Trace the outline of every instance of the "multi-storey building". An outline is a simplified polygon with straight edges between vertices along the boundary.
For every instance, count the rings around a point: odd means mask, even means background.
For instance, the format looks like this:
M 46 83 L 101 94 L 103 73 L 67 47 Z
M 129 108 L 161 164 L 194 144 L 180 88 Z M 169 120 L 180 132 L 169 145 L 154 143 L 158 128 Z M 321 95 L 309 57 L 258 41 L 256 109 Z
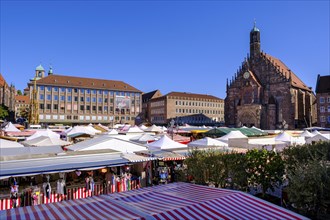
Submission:
M 318 126 L 325 127 L 330 127 L 330 75 L 325 76 L 321 76 L 319 74 L 317 78 L 316 89 L 317 108 L 318 122 Z
M 210 95 L 188 93 L 184 92 L 172 92 L 162 96 L 148 100 L 148 109 L 146 112 L 148 113 L 147 117 L 149 122 L 153 124 L 168 124 L 173 118 L 177 124 L 183 124 L 187 123 L 191 125 L 211 125 L 222 123 L 224 122 L 224 100 Z
M 227 83 L 227 95 L 225 99 L 225 121 L 228 126 L 256 126 L 265 129 L 287 128 L 292 129 L 311 126 L 316 121 L 315 114 L 315 96 L 311 87 L 309 87 L 291 70 L 279 59 L 265 53 L 260 50 L 260 31 L 255 25 L 250 33 L 250 55 L 247 56 L 231 81 Z
M 142 111 L 140 115 L 141 119 L 141 122 L 149 122 L 148 116 L 150 112 L 150 103 L 149 101 L 154 98 L 161 97 L 162 95 L 160 91 L 159 90 L 155 90 L 150 92 L 142 94 Z
M 135 117 L 141 112 L 141 91 L 126 83 L 121 81 L 108 80 L 91 78 L 86 78 L 53 74 L 52 69 L 49 70 L 48 76 L 44 76 L 45 70 L 41 65 L 36 68 L 35 78 L 31 79 L 28 85 L 30 93 L 31 103 L 36 103 L 37 105 L 40 123 L 63 123 L 67 124 L 90 123 L 125 123 L 134 124 Z M 36 88 L 36 99 L 32 97 Z
M 30 104 L 30 97 L 27 95 L 16 95 L 15 98 L 15 111 L 16 119 L 22 117 L 27 119 L 28 117 L 29 110 Z
M 0 74 L 0 105 L 2 105 L 8 108 L 8 112 L 9 114 L 8 119 L 10 120 L 14 120 L 15 102 L 15 95 L 16 91 L 14 86 L 12 85 L 9 86 L 5 80 L 1 73 Z

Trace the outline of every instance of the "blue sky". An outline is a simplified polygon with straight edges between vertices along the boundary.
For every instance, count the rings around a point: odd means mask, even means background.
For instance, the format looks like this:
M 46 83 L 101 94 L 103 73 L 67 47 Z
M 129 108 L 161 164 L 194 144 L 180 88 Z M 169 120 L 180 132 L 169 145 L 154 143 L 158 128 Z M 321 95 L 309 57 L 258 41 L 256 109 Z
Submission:
M 329 1 L 125 1 L 12 1 L 1 0 L 0 44 L 0 71 L 8 83 L 13 83 L 17 89 L 24 89 L 29 79 L 34 77 L 34 68 L 41 63 L 47 71 L 51 63 L 55 74 L 118 80 L 128 83 L 146 93 L 159 88 L 163 94 L 175 91 L 209 94 L 222 98 L 226 97 L 226 79 L 232 77 L 249 51 L 249 34 L 255 18 L 261 33 L 261 50 L 280 59 L 308 85 L 315 89 L 317 74 L 329 75 Z

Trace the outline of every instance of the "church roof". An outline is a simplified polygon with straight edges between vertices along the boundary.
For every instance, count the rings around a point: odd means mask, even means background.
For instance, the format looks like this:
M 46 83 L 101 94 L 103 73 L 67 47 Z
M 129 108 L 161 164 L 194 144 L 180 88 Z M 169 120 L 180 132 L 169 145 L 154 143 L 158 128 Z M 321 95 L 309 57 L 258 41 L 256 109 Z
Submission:
M 141 92 L 141 91 L 126 83 L 122 81 L 108 80 L 103 79 L 87 78 L 70 76 L 60 75 L 47 75 L 49 76 L 39 79 L 37 82 L 38 85 L 52 85 L 59 86 L 72 87 L 81 88 L 102 89 L 106 89 L 118 91 L 122 91 Z
M 263 53 L 261 54 L 265 56 L 266 59 L 270 60 L 268 61 L 272 61 L 273 65 L 279 67 L 280 70 L 284 77 L 285 76 L 288 80 L 290 77 L 290 72 L 291 74 L 292 82 L 292 86 L 298 88 L 309 91 L 313 91 L 307 85 L 303 83 L 301 79 L 295 74 L 279 59 L 270 55 Z

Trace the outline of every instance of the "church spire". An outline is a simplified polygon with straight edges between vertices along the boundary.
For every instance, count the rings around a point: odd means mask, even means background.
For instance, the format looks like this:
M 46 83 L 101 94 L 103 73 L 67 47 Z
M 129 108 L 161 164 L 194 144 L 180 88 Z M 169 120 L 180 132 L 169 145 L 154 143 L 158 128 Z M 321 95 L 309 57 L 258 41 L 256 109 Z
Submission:
M 254 26 L 250 33 L 250 54 L 251 58 L 255 57 L 260 55 L 260 32 L 258 28 L 256 26 L 256 21 L 254 21 Z

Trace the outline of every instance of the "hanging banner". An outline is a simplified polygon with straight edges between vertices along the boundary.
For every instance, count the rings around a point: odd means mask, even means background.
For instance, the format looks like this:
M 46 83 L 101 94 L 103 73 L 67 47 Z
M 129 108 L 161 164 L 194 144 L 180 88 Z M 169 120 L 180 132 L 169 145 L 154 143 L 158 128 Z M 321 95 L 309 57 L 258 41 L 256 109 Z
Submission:
M 131 104 L 131 100 L 129 96 L 116 96 L 115 98 L 115 102 L 116 108 L 121 109 L 130 109 Z

